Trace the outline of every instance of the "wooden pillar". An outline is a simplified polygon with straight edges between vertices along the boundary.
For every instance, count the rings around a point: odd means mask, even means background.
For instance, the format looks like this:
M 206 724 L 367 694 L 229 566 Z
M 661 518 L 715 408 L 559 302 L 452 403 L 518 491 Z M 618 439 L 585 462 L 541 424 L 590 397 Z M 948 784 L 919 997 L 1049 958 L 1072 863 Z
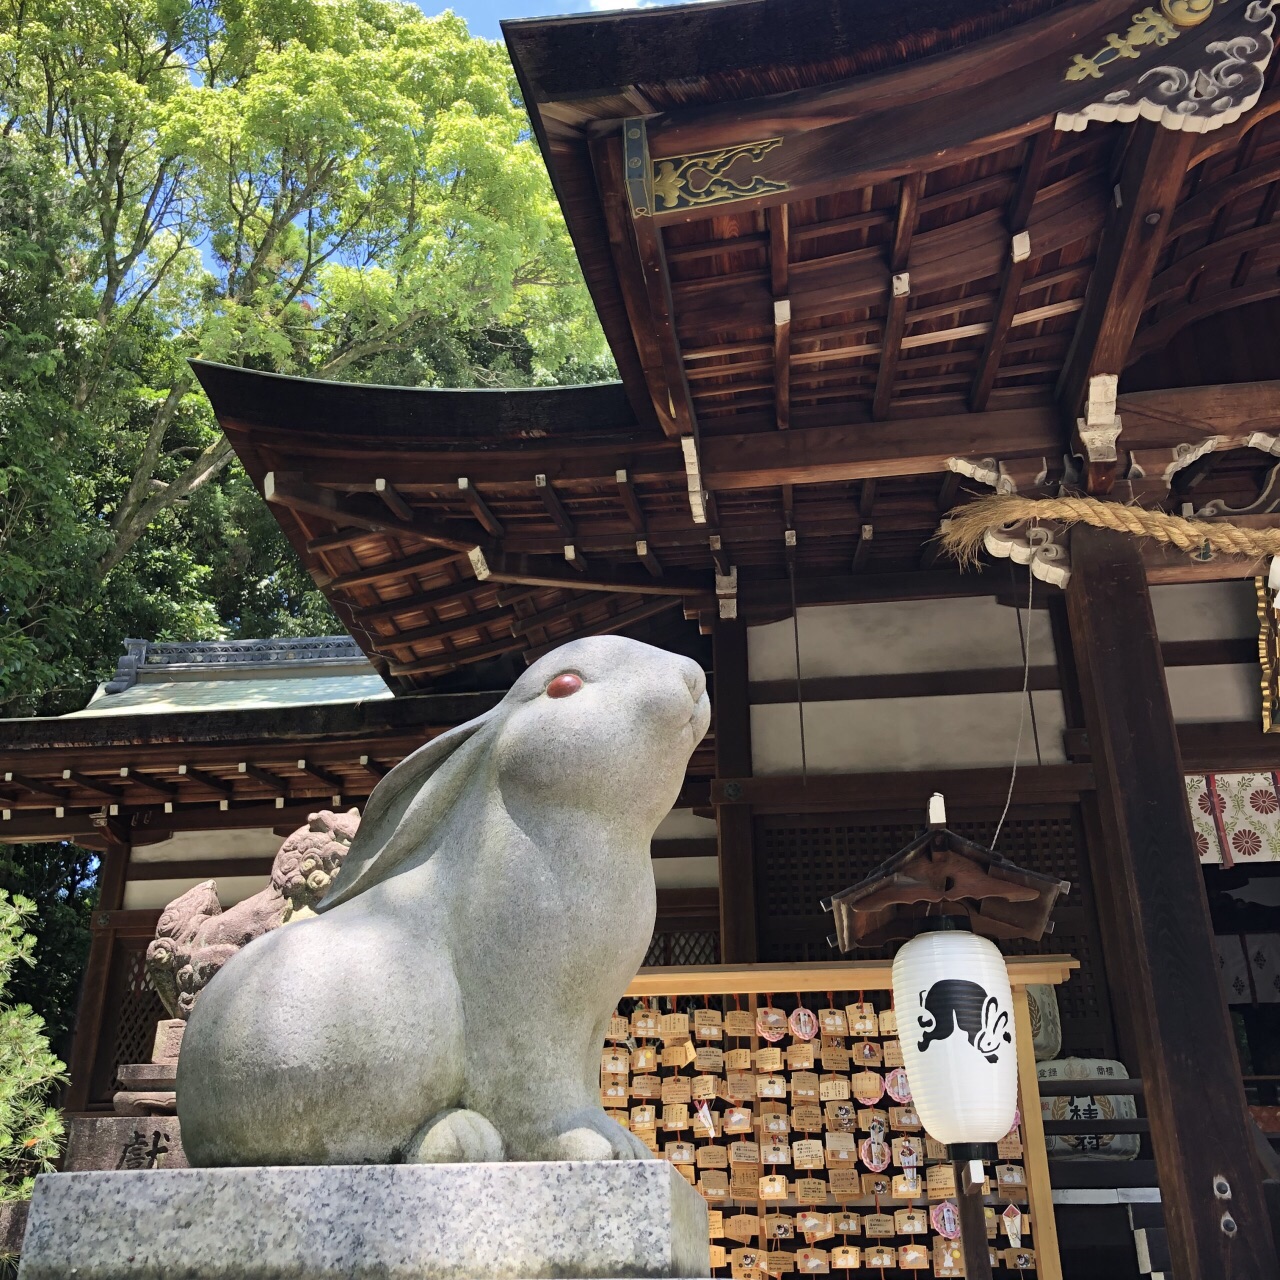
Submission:
M 1013 994 L 1019 1086 L 1019 1101 L 1022 1123 L 1029 1214 L 1033 1224 L 1033 1247 L 1036 1252 L 1036 1280 L 1063 1280 L 1059 1243 L 1048 1163 L 1034 1048 L 1034 1040 L 1026 985 L 1013 985 Z
M 1098 916 L 1100 935 L 1107 938 L 1128 937 L 1123 910 L 1117 902 L 1107 856 L 1108 841 L 1104 831 L 1097 793 L 1086 791 L 1080 797 L 1081 826 L 1089 869 L 1094 906 Z M 1071 638 L 1065 593 L 1056 590 L 1049 598 L 1048 605 L 1064 709 L 1065 730 L 1087 731 L 1084 703 Z M 1130 971 L 1129 962 L 1116 947 L 1107 945 L 1101 958 L 1109 992 L 1116 1055 L 1127 1063 L 1137 1064 L 1136 1018 L 1128 1007 L 1130 988 L 1127 979 Z
M 69 1081 L 63 1097 L 63 1107 L 68 1113 L 86 1110 L 104 1016 L 115 936 L 110 924 L 110 913 L 122 908 L 130 851 L 129 846 L 112 844 L 101 856 L 98 877 L 99 899 L 91 920 L 91 945 L 80 989 L 68 1066 Z
M 722 963 L 748 963 L 757 960 L 755 882 L 752 814 L 749 804 L 721 803 L 716 809 L 721 919 L 720 946 Z M 751 775 L 752 764 L 746 623 L 741 620 L 716 620 L 713 625 L 713 654 L 716 773 L 718 778 L 743 778 Z
M 983 1162 L 955 1159 L 952 1164 L 960 1223 L 965 1277 L 969 1280 L 991 1280 L 990 1248 L 987 1237 L 983 1189 Z
M 1139 544 L 1122 534 L 1080 526 L 1071 535 L 1072 576 L 1067 594 L 1068 617 L 1098 791 L 1099 813 L 1107 847 L 1102 869 L 1114 908 L 1100 917 L 1109 974 L 1124 973 L 1126 990 L 1121 1006 L 1132 1020 L 1176 1280 L 1273 1280 L 1280 1272 L 1259 1178 L 1252 1161 L 1246 1108 L 1187 804 L 1180 755 Z

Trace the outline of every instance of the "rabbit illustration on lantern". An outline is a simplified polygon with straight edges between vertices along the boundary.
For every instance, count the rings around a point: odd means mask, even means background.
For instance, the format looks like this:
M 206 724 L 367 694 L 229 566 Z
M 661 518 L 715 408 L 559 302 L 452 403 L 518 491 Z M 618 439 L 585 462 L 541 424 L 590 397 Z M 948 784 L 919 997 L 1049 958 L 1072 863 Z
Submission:
M 178 1071 L 178 1108 L 186 1154 L 194 1166 L 650 1158 L 645 1144 L 606 1115 L 599 1103 L 599 1052 L 613 1011 L 649 947 L 657 907 L 649 840 L 678 795 L 689 756 L 709 726 L 704 673 L 689 659 L 622 637 L 602 636 L 570 642 L 535 661 L 493 710 L 428 742 L 387 773 L 371 796 L 347 858 L 315 916 L 258 938 L 229 960 L 203 993 L 187 1026 Z
M 948 979 L 934 983 L 922 997 L 922 1008 L 917 1020 L 923 1034 L 917 1048 L 922 1053 L 933 1041 L 945 1039 L 959 1029 L 978 1052 L 990 1062 L 997 1063 L 1000 1046 L 1012 1042 L 1009 1011 L 1000 1007 L 1000 1002 L 976 982 Z

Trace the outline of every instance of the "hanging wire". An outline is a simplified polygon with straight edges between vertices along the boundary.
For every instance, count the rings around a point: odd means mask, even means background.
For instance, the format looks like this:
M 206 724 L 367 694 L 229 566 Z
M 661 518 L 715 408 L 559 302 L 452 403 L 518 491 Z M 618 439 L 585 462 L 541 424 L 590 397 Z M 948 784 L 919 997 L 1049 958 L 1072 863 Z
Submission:
M 1024 643 L 1024 674 L 1018 731 L 1015 746 L 1014 758 L 1006 801 L 989 847 L 994 851 L 1011 806 L 1018 767 L 1029 699 L 1030 649 L 1029 643 Z M 1027 609 L 1029 618 L 1032 609 L 1035 577 L 1028 565 L 1028 600 Z
M 807 759 L 803 696 L 802 691 L 800 651 L 794 556 L 788 556 L 787 561 L 793 622 L 793 631 L 795 655 L 795 672 L 796 694 L 799 716 L 800 744 L 802 763 L 802 786 L 807 786 Z
M 1038 724 L 1034 700 L 1030 693 L 1024 689 L 1030 717 L 1036 755 L 1037 765 L 1043 765 L 1038 729 Z M 1020 647 L 1024 662 L 1029 666 L 1027 651 L 1027 638 L 1032 622 L 1031 614 L 1029 612 L 1025 631 L 1023 624 L 1021 609 L 1015 603 L 1015 616 L 1017 620 Z M 1011 583 L 1016 587 L 1016 578 L 1014 572 L 1014 561 L 1010 559 L 1009 564 Z

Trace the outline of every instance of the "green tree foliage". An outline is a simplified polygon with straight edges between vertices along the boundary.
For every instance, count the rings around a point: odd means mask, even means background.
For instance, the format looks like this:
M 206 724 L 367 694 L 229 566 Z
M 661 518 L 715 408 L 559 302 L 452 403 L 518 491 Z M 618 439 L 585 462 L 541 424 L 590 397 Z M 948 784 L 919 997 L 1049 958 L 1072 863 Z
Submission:
M 26 930 L 35 912 L 33 903 L 0 890 L 0 1203 L 29 1197 L 36 1174 L 50 1170 L 61 1149 L 63 1126 L 59 1113 L 46 1102 L 52 1086 L 65 1080 L 65 1066 L 50 1052 L 42 1020 L 24 1003 L 12 1003 L 10 987 L 18 967 L 31 965 L 36 940 Z
M 504 54 L 449 13 L 431 19 L 399 0 L 0 0 L 0 716 L 61 713 L 79 707 L 111 671 L 125 635 L 177 640 L 315 634 L 340 629 L 231 453 L 186 365 L 193 355 L 273 371 L 408 385 L 495 386 L 594 380 L 613 371 Z M 41 966 L 12 980 L 59 1037 L 65 1034 L 87 937 L 91 857 L 67 844 L 14 849 L 0 867 L 0 885 L 36 900 Z
M 0 712 L 55 713 L 80 703 L 112 665 L 124 634 L 171 638 L 297 634 L 337 626 L 232 457 L 185 362 L 191 355 L 280 372 L 415 385 L 522 385 L 607 377 L 612 368 L 502 48 L 470 36 L 452 13 L 430 18 L 399 0 L 0 0 Z
M 43 1021 L 49 1041 L 60 1056 L 68 1056 L 80 984 L 90 944 L 90 918 L 97 901 L 98 856 L 69 842 L 0 846 L 0 891 L 28 900 L 33 906 L 30 927 L 38 938 L 37 966 L 20 966 L 11 977 L 8 988 L 11 998 L 29 1005 Z

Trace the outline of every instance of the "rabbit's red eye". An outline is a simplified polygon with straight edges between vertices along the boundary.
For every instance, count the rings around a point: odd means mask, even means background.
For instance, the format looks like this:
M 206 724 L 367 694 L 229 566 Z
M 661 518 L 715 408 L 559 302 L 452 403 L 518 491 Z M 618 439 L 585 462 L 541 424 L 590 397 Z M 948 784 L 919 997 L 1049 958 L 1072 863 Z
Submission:
M 574 673 L 563 673 L 549 682 L 546 688 L 546 695 L 552 698 L 561 698 L 569 696 L 581 689 L 583 685 L 582 679 Z

